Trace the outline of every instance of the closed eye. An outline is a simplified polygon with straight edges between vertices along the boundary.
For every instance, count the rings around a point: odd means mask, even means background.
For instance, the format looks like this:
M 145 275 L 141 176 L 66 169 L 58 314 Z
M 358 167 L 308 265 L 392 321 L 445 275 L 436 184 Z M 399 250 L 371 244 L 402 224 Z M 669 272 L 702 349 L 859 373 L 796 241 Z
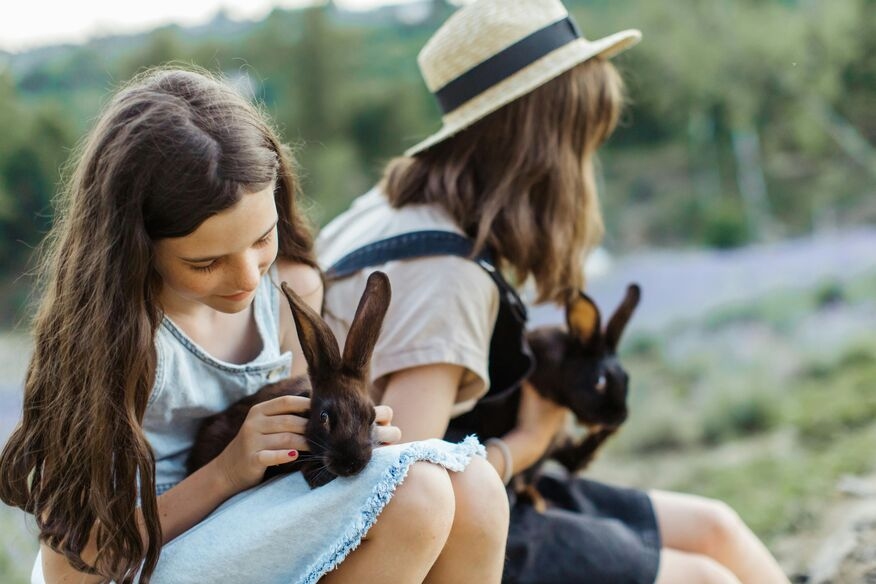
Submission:
M 204 258 L 200 260 L 182 258 L 190 264 L 191 269 L 200 272 L 208 273 L 213 271 L 218 266 L 216 265 L 222 258 L 222 256 L 212 258 Z M 253 243 L 253 247 L 260 248 L 267 246 L 273 239 L 277 224 L 276 222 L 273 227 L 259 239 Z M 191 264 L 210 261 L 208 264 L 202 265 L 191 265 Z
M 215 265 L 218 260 L 215 260 L 204 266 L 191 266 L 192 269 L 199 272 L 204 272 L 208 273 L 213 271 L 216 267 Z
M 262 238 L 255 242 L 254 247 L 263 247 L 269 244 L 273 238 L 274 230 L 268 233 Z

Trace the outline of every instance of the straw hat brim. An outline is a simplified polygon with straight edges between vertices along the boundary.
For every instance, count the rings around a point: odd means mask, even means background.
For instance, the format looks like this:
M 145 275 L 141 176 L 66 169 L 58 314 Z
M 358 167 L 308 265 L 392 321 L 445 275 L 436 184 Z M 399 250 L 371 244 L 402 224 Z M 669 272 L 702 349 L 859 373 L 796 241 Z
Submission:
M 412 156 L 454 135 L 477 121 L 588 59 L 598 56 L 609 58 L 637 44 L 641 39 L 641 31 L 629 29 L 592 41 L 578 39 L 546 55 L 475 97 L 443 117 L 443 126 L 439 131 L 404 152 L 406 156 Z

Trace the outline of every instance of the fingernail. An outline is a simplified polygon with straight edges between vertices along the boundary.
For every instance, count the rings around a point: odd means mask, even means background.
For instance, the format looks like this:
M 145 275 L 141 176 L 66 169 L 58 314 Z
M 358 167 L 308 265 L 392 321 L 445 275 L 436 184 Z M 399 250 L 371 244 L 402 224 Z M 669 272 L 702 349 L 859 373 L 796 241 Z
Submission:
M 298 457 L 298 453 L 299 454 L 297 450 L 291 450 L 287 453 L 290 458 L 294 458 Z

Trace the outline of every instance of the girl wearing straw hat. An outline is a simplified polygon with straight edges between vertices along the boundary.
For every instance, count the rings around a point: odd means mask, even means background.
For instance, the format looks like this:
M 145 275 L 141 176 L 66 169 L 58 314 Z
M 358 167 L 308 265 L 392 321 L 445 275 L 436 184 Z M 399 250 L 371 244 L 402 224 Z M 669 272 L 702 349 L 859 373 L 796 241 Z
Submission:
M 382 182 L 324 229 L 317 243 L 319 262 L 330 270 L 324 309 L 339 338 L 344 338 L 368 273 L 378 268 L 390 275 L 395 294 L 371 363 L 375 397 L 392 407 L 405 441 L 444 436 L 451 418 L 473 407 L 475 401 L 521 390 L 521 408 L 517 426 L 500 440 L 488 443 L 488 459 L 506 480 L 539 460 L 564 418 L 565 410 L 538 396 L 526 382 L 529 359 L 522 337 L 525 313 L 501 273 L 512 274 L 518 283 L 532 277 L 540 300 L 563 302 L 568 290 L 584 288 L 582 257 L 599 243 L 603 230 L 594 179 L 593 154 L 614 129 L 623 100 L 622 81 L 607 58 L 639 42 L 640 32 L 631 29 L 594 41 L 584 38 L 559 0 L 478 0 L 457 11 L 431 38 L 419 55 L 419 66 L 444 115 L 442 128 L 389 164 Z M 674 582 L 788 582 L 768 550 L 724 503 L 687 495 L 632 490 L 566 477 L 552 482 L 552 506 L 543 514 L 513 502 L 505 582 L 669 583 Z

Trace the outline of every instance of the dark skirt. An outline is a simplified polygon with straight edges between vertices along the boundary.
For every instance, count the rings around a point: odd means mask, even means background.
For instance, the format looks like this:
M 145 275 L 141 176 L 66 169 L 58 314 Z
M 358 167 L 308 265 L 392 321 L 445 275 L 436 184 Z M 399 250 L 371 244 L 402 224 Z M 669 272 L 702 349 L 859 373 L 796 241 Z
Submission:
M 541 514 L 527 502 L 517 502 L 511 494 L 511 518 L 503 583 L 511 584 L 653 584 L 658 572 L 661 541 L 654 511 L 649 496 L 642 491 L 608 485 L 585 479 L 545 473 L 537 482 L 537 488 L 548 502 L 548 509 Z

